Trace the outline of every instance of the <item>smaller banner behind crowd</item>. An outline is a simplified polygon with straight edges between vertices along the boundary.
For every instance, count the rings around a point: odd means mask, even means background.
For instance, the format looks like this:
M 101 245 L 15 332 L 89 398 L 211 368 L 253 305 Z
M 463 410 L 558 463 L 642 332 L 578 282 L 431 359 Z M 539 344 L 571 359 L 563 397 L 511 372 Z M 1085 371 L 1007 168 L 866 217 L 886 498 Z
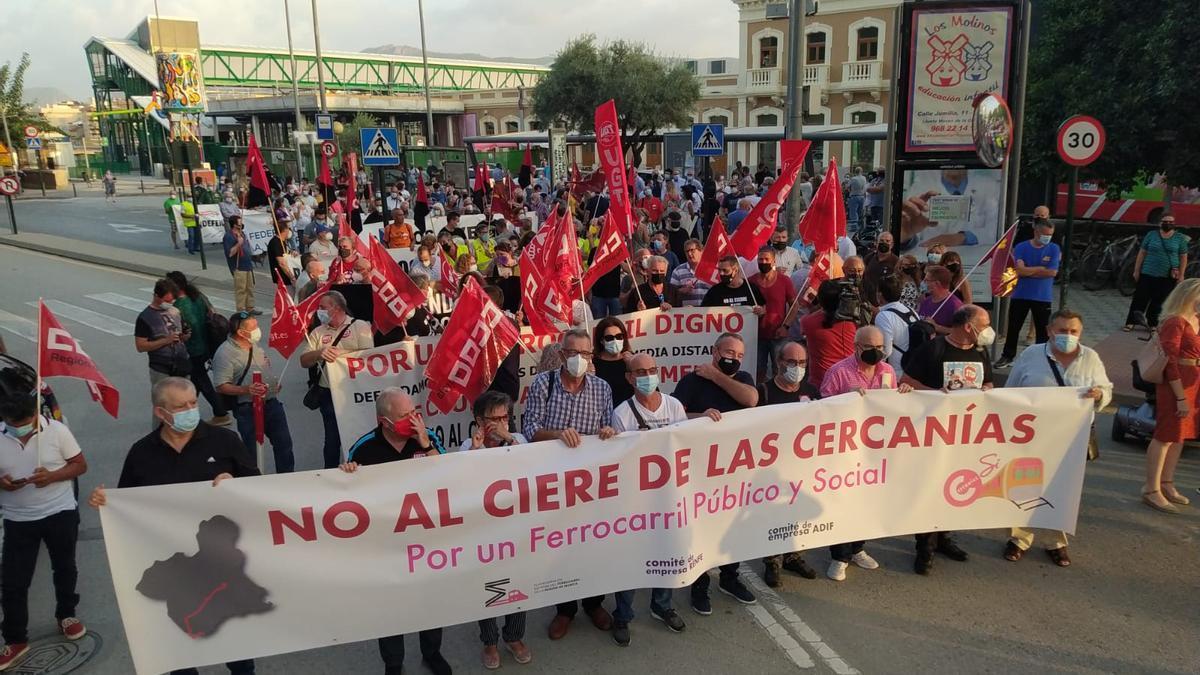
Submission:
M 361 468 L 355 475 L 326 470 L 177 485 L 110 490 L 100 514 L 116 595 L 135 668 L 147 674 L 415 632 L 622 590 L 652 587 L 681 588 L 721 564 L 845 542 L 936 531 L 1028 526 L 1074 532 L 1093 407 L 1072 387 L 950 392 L 879 391 L 731 412 L 718 422 L 702 418 L 655 431 L 626 433 L 604 441 L 589 436 L 573 451 L 555 441 L 480 450 Z
M 270 212 L 244 209 L 241 213 L 245 227 L 245 236 L 249 241 L 254 255 L 265 254 L 271 238 L 275 236 L 274 224 Z M 196 206 L 196 216 L 198 225 L 201 229 L 201 237 L 204 244 L 222 244 L 226 231 L 225 222 L 217 204 L 201 204 Z M 181 206 L 175 205 L 173 209 L 177 232 L 181 240 L 187 239 L 187 232 L 182 219 Z
M 343 449 L 348 449 L 362 435 L 376 426 L 375 400 L 379 392 L 390 386 L 402 387 L 413 397 L 427 424 L 439 432 L 447 449 L 454 450 L 474 431 L 469 402 L 460 400 L 451 414 L 444 415 L 427 402 L 429 389 L 423 373 L 439 337 L 432 336 L 358 352 L 329 364 L 328 371 Z M 723 332 L 741 333 L 746 343 L 745 370 L 756 364 L 758 321 L 749 308 L 676 308 L 666 312 L 656 309 L 622 315 L 633 351 L 654 354 L 660 369 L 660 392 L 671 393 L 681 378 L 699 365 L 711 361 L 712 346 Z M 520 379 L 521 389 L 517 405 L 517 422 L 545 346 L 558 342 L 559 335 L 535 336 L 527 327 L 521 333 Z

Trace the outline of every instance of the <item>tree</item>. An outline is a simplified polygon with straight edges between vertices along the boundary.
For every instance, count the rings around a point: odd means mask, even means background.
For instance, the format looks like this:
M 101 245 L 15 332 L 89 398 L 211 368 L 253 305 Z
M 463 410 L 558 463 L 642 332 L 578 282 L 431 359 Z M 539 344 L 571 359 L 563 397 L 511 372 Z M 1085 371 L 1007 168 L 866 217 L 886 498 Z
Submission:
M 624 150 L 631 152 L 634 165 L 640 164 L 647 137 L 667 128 L 681 128 L 691 123 L 693 106 L 700 96 L 699 81 L 682 62 L 665 60 L 651 53 L 643 44 L 618 41 L 598 46 L 594 35 L 586 35 L 568 43 L 558 54 L 548 74 L 541 79 L 532 92 L 534 113 L 545 127 L 557 122 L 582 132 L 593 132 L 595 108 L 609 99 L 615 99 Z
M 20 134 L 22 128 L 32 125 L 41 130 L 55 129 L 49 125 L 23 101 L 24 75 L 30 64 L 29 53 L 23 53 L 15 69 L 9 61 L 0 67 L 0 108 L 3 112 L 11 136 Z M 7 145 L 9 138 L 3 139 Z
M 1107 144 L 1099 159 L 1081 172 L 1086 177 L 1104 182 L 1113 193 L 1129 188 L 1137 179 L 1165 171 L 1172 185 L 1200 186 L 1200 166 L 1194 160 L 1200 153 L 1200 118 L 1194 108 L 1197 67 L 1200 62 L 1200 13 L 1196 12 L 1195 0 L 1170 0 L 1133 4 L 1111 0 L 1038 0 L 1034 5 L 1034 32 L 1029 63 L 1022 162 L 1029 175 L 1057 181 L 1068 169 L 1057 156 L 1055 143 L 1058 126 L 1073 113 L 1096 116 L 1106 128 Z
M 357 154 L 361 163 L 362 153 L 360 135 L 360 130 L 364 128 L 379 127 L 381 124 L 379 119 L 372 114 L 360 112 L 356 114 L 352 121 L 343 125 L 343 130 L 337 136 L 337 141 L 342 155 L 353 152 Z

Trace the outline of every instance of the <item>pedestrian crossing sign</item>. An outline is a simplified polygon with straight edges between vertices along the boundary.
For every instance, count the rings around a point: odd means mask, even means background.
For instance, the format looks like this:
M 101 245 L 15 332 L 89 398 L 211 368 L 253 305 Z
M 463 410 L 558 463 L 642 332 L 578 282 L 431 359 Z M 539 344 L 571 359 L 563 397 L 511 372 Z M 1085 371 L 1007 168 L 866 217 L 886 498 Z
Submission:
M 724 152 L 724 124 L 702 123 L 692 125 L 692 154 L 696 157 L 712 157 L 721 156 Z
M 391 166 L 400 164 L 397 128 L 360 128 L 360 138 L 362 149 L 362 157 L 364 166 Z

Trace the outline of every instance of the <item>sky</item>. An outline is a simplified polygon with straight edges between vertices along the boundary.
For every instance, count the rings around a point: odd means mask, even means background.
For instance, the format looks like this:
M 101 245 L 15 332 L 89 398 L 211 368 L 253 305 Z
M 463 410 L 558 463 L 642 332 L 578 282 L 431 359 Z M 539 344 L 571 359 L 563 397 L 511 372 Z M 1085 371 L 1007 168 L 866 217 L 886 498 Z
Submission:
M 424 7 L 429 51 L 474 52 L 491 57 L 551 57 L 571 38 L 590 31 L 603 40 L 623 39 L 644 42 L 661 55 L 711 57 L 736 55 L 738 41 L 737 6 L 730 0 L 609 0 L 602 2 L 567 0 L 427 0 Z M 75 98 L 90 99 L 91 92 L 83 46 L 91 36 L 126 37 L 145 15 L 154 14 L 154 0 L 13 0 L 5 3 L 5 21 L 0 24 L 0 62 L 16 62 L 25 50 L 33 60 L 25 79 L 25 87 L 55 87 Z M 387 44 L 420 45 L 417 0 L 317 0 L 323 51 L 354 51 Z M 287 48 L 282 0 L 158 0 L 160 16 L 198 18 L 202 43 Z M 313 48 L 311 0 L 290 0 L 293 37 L 297 49 Z

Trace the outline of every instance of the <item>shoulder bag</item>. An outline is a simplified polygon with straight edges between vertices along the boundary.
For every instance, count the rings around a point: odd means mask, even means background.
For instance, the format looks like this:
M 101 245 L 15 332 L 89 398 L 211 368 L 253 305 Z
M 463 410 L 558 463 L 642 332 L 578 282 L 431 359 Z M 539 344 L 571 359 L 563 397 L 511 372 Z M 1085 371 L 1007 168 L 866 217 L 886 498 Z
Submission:
M 246 365 L 234 384 L 241 386 L 243 383 L 253 362 L 254 348 L 252 343 Z M 239 396 L 235 395 L 221 394 L 224 403 L 227 410 L 232 411 L 236 410 Z
M 310 410 L 319 410 L 322 394 L 321 390 L 322 388 L 319 383 L 320 377 L 325 367 L 325 363 L 323 362 L 314 367 L 309 381 L 309 385 L 302 402 L 305 407 Z M 354 323 L 354 319 L 352 319 L 342 330 L 333 341 L 330 346 L 337 346 L 340 341 L 346 336 Z

